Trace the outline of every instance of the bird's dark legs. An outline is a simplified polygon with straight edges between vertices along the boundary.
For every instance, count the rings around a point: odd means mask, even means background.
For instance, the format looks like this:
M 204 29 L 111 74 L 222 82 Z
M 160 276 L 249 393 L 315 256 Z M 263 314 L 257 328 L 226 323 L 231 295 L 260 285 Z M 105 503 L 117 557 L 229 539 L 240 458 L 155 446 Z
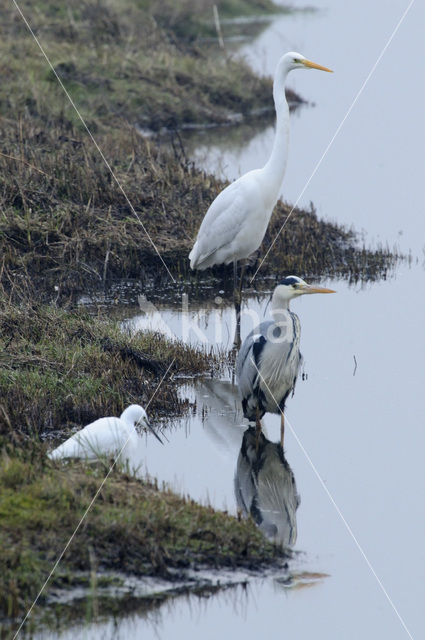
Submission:
M 234 260 L 233 263 L 233 271 L 234 289 L 234 298 L 236 298 L 237 284 L 237 260 Z
M 239 283 L 239 296 L 240 304 L 242 301 L 242 296 L 243 280 L 245 269 L 245 264 L 243 264 L 241 268 L 240 278 Z
M 241 287 L 242 286 L 238 287 L 237 280 L 237 262 L 235 259 L 233 263 L 234 273 L 234 303 L 236 319 L 236 325 L 234 343 L 234 349 L 237 350 L 240 348 L 241 342 Z
M 236 325 L 234 343 L 234 349 L 237 350 L 241 347 L 241 309 L 242 295 L 243 277 L 245 269 L 245 265 L 241 266 L 241 271 L 239 283 L 238 287 L 237 266 L 237 261 L 233 261 L 234 269 L 234 303 L 236 318 Z
M 235 300 L 234 305 L 235 306 L 236 322 L 235 335 L 234 342 L 233 346 L 235 350 L 239 350 L 241 345 L 241 307 L 240 302 Z
M 260 436 L 262 431 L 262 428 L 260 414 L 258 407 L 257 406 L 256 413 L 256 452 L 258 452 Z
M 284 433 L 285 429 L 284 418 L 284 413 L 282 409 L 281 410 L 281 436 L 280 443 L 283 449 L 284 443 Z

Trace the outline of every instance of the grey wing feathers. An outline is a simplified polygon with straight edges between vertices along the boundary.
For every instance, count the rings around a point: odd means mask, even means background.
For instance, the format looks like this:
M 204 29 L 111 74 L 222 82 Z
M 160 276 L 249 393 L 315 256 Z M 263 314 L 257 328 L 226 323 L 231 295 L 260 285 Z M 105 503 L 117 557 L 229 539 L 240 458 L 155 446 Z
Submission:
M 264 322 L 249 335 L 244 342 L 239 353 L 236 367 L 240 396 L 245 417 L 251 421 L 261 416 L 266 412 L 278 412 L 278 407 L 282 408 L 289 393 L 293 390 L 300 366 L 299 337 L 299 320 L 295 314 L 289 313 L 288 318 L 289 325 L 281 326 L 273 322 Z
M 273 324 L 271 320 L 262 323 L 251 332 L 244 341 L 238 354 L 236 365 L 236 373 L 238 380 L 239 389 L 241 398 L 245 398 L 252 392 L 255 380 L 258 374 L 257 369 L 259 357 L 266 343 L 268 327 Z

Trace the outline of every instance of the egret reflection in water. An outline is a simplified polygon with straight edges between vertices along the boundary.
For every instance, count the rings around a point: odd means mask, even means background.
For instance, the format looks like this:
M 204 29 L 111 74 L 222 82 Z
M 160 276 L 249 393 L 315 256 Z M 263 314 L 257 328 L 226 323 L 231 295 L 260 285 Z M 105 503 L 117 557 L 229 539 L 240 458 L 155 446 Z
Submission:
M 300 497 L 297 491 L 294 474 L 285 457 L 280 443 L 273 443 L 265 437 L 263 433 L 258 436 L 255 427 L 249 426 L 243 436 L 240 452 L 238 457 L 234 483 L 235 494 L 238 507 L 246 517 L 251 516 L 266 537 L 286 546 L 291 546 L 295 544 L 297 536 L 296 512 L 300 503 Z

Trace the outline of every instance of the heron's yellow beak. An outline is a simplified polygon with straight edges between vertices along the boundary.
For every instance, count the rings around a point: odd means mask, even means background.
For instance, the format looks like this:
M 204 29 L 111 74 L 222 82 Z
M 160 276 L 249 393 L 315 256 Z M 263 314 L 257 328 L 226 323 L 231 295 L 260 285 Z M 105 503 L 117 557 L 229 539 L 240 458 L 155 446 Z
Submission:
M 307 67 L 328 72 L 333 72 L 332 70 L 326 67 L 320 65 L 307 59 L 303 59 L 305 60 L 302 60 L 302 64 Z
M 326 288 L 309 285 L 303 285 L 301 289 L 304 294 L 325 293 L 334 293 L 337 291 Z

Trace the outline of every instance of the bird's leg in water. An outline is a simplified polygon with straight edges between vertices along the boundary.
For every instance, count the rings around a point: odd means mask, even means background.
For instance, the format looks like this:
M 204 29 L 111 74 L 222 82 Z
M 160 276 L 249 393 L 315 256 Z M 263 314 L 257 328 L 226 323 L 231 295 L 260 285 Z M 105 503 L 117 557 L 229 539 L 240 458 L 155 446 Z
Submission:
M 260 414 L 258 407 L 256 409 L 256 453 L 258 453 L 259 443 L 260 438 L 262 430 L 262 428 Z
M 236 319 L 236 325 L 234 343 L 234 349 L 239 349 L 241 344 L 241 288 L 242 287 L 238 288 L 237 283 L 237 262 L 236 260 L 233 261 L 234 277 L 234 303 Z
M 233 271 L 234 289 L 234 299 L 236 299 L 237 285 L 237 260 L 233 260 Z
M 285 429 L 284 420 L 284 413 L 282 409 L 281 410 L 281 437 L 280 442 L 283 449 L 284 443 L 284 433 Z
M 243 264 L 241 268 L 240 278 L 239 283 L 239 300 L 241 304 L 242 298 L 243 278 L 244 276 L 245 268 L 245 264 Z

